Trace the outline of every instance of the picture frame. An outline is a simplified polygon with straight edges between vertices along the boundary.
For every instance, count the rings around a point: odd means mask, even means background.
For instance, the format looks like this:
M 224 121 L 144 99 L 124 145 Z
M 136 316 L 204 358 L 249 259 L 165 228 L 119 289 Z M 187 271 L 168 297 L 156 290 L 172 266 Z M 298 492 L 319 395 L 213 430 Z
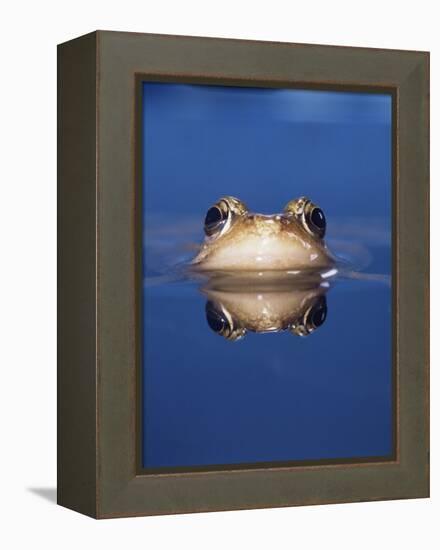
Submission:
M 429 56 L 427 52 L 375 49 L 101 31 L 97 31 L 58 46 L 58 504 L 95 518 L 104 518 L 429 497 Z M 393 395 L 395 454 L 386 460 L 308 462 L 301 464 L 268 464 L 255 467 L 143 472 L 140 461 L 142 312 L 141 301 L 141 258 L 142 254 L 140 84 L 144 79 L 159 82 L 294 89 L 389 93 L 392 97 L 393 273 Z

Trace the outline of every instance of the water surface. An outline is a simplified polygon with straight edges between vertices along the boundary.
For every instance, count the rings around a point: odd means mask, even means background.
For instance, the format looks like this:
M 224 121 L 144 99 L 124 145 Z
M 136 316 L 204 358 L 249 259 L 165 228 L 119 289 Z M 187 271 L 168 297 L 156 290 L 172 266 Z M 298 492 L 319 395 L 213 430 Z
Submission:
M 387 457 L 393 453 L 391 273 L 391 99 L 390 95 L 144 83 L 144 171 L 144 244 L 142 462 L 145 468 L 209 467 L 215 465 Z M 296 336 L 287 331 L 268 334 L 247 333 L 243 339 L 232 343 L 212 331 L 206 320 L 205 305 L 208 298 L 201 290 L 203 283 L 185 275 L 185 266 L 203 236 L 203 219 L 206 211 L 221 195 L 237 195 L 255 212 L 276 213 L 291 199 L 306 194 L 326 212 L 329 247 L 352 266 L 358 277 L 336 277 L 330 281 L 326 294 L 328 313 L 324 324 L 307 337 Z

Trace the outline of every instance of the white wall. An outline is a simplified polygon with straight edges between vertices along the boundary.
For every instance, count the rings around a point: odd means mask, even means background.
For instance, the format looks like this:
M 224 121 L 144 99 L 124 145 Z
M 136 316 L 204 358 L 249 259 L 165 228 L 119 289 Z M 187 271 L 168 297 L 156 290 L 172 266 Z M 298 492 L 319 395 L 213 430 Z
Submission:
M 56 230 L 55 197 L 56 44 L 97 28 L 102 29 L 200 35 L 344 45 L 430 50 L 432 77 L 432 195 L 433 329 L 438 329 L 437 315 L 439 294 L 435 284 L 440 272 L 436 250 L 439 165 L 438 161 L 439 85 L 439 26 L 434 2 L 423 0 L 412 2 L 317 0 L 257 2 L 244 0 L 198 1 L 73 0 L 4 2 L 1 9 L 0 162 L 0 278 L 1 367 L 0 400 L 1 445 L 0 492 L 1 521 L 0 544 L 3 548 L 79 548 L 133 546 L 155 548 L 316 548 L 363 549 L 409 547 L 432 548 L 439 539 L 439 439 L 436 432 L 439 416 L 438 337 L 432 348 L 432 500 L 404 501 L 118 520 L 97 522 L 53 505 L 56 466 L 55 431 Z

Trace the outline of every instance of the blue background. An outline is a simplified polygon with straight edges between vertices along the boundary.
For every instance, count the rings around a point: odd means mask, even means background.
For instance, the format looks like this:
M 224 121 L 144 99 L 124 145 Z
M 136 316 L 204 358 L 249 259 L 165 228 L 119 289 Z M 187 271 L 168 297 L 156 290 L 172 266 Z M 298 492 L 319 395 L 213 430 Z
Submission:
M 143 83 L 144 332 L 143 395 L 143 465 L 147 468 L 381 456 L 392 454 L 391 285 L 378 281 L 340 280 L 328 291 L 328 317 L 324 325 L 306 339 L 284 333 L 260 335 L 250 333 L 242 341 L 230 343 L 209 330 L 204 313 L 205 300 L 194 282 L 172 280 L 173 269 L 193 255 L 192 244 L 202 241 L 204 213 L 220 196 L 230 194 L 241 198 L 254 212 L 278 213 L 290 199 L 306 194 L 326 212 L 329 246 L 340 256 L 351 260 L 366 273 L 391 274 L 391 96 L 378 94 Z

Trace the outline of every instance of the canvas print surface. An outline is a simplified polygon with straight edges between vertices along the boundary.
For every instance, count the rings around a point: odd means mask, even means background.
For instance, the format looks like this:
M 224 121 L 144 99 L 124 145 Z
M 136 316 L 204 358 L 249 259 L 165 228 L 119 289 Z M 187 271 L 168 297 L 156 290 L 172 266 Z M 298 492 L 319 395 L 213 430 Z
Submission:
M 142 82 L 142 333 L 141 465 L 147 470 L 164 471 L 347 461 L 386 460 L 394 455 L 395 384 L 393 362 L 392 204 L 393 106 L 390 94 L 328 90 L 284 89 L 153 82 Z

